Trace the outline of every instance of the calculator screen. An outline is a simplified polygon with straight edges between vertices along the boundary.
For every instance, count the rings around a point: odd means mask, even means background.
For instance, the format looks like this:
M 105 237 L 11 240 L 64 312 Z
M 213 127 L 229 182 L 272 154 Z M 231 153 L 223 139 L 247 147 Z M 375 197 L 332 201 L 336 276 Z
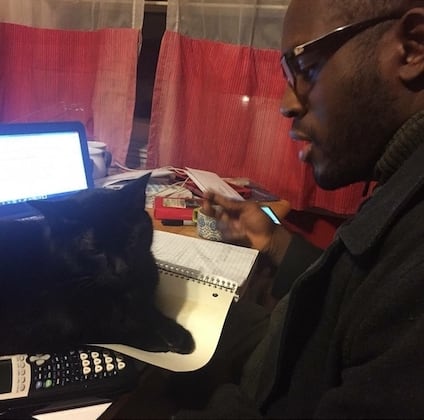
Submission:
M 11 360 L 0 360 L 0 394 L 9 393 L 11 392 L 12 382 L 12 365 Z

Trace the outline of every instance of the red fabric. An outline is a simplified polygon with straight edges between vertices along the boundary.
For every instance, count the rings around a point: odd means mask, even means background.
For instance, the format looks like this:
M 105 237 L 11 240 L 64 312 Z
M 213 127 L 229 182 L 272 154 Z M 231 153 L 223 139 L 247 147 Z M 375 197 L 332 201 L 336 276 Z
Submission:
M 168 30 L 163 37 L 156 74 L 149 139 L 147 166 L 151 168 L 169 165 L 180 167 L 186 166 L 214 171 L 223 177 L 246 176 L 290 202 L 293 209 L 323 208 L 338 214 L 353 214 L 361 200 L 363 185 L 356 185 L 333 192 L 326 192 L 316 186 L 310 168 L 297 159 L 299 144 L 290 140 L 288 133 L 291 122 L 279 114 L 280 103 L 285 87 L 279 61 L 280 51 L 259 49 L 205 40 L 192 39 Z M 244 96 L 251 98 L 247 104 L 241 100 Z
M 0 22 L 0 121 L 7 122 L 78 120 L 82 121 L 86 128 L 88 137 L 106 142 L 115 159 L 125 162 L 131 132 L 135 98 L 136 69 L 139 37 L 139 31 L 134 29 L 106 29 L 95 31 L 78 31 L 41 29 Z

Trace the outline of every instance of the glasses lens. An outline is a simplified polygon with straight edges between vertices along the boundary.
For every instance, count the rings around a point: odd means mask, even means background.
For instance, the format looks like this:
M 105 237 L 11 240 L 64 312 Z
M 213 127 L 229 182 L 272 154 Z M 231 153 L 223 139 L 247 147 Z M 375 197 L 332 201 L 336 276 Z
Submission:
M 294 85 L 294 76 L 287 62 L 286 57 L 284 54 L 281 60 L 281 64 L 283 71 L 284 76 L 289 84 L 293 89 Z

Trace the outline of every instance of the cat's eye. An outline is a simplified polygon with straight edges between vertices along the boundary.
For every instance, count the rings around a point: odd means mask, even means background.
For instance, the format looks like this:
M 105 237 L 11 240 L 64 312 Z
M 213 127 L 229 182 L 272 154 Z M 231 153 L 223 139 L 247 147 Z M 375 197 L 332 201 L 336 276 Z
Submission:
M 138 232 L 134 231 L 129 235 L 128 241 L 130 246 L 131 245 L 135 245 L 138 241 Z

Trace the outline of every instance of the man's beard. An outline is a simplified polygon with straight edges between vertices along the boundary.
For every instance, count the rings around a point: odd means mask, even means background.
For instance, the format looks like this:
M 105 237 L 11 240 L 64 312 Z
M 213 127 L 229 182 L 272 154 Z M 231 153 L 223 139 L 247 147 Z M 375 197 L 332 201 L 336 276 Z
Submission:
M 368 63 L 363 62 L 359 65 L 354 78 L 345 82 L 349 88 L 345 91 L 347 100 L 345 106 L 338 115 L 334 116 L 332 127 L 335 127 L 328 134 L 335 148 L 330 157 L 331 163 L 326 170 L 315 174 L 317 183 L 323 188 L 331 190 L 357 182 L 370 180 L 373 176 L 375 165 L 384 152 L 386 146 L 393 134 L 393 119 L 396 114 L 394 108 L 396 99 L 389 91 L 378 70 L 376 59 L 367 59 Z

